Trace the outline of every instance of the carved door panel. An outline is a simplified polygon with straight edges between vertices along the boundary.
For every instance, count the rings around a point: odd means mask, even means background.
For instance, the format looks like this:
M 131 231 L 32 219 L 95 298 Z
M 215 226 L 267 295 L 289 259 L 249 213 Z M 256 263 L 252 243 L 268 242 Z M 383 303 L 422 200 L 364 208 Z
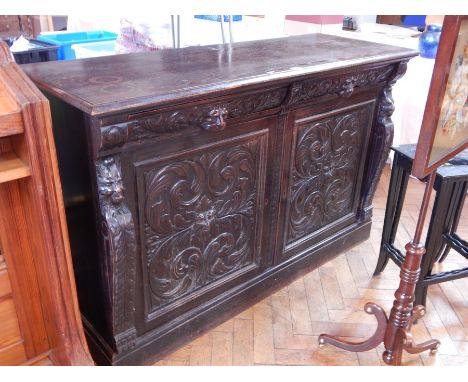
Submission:
M 176 139 L 169 139 L 157 147 L 142 149 L 123 161 L 127 162 L 123 176 L 128 178 L 129 184 L 137 185 L 129 193 L 134 205 L 135 229 L 137 236 L 136 324 L 138 332 L 142 332 L 187 312 L 200 309 L 213 298 L 219 298 L 222 293 L 259 273 L 262 267 L 271 261 L 264 255 L 267 251 L 262 250 L 266 232 L 264 221 L 267 217 L 269 194 L 265 191 L 271 169 L 268 157 L 270 147 L 274 142 L 278 122 L 276 116 L 260 120 L 228 126 L 221 132 L 201 131 L 180 136 Z
M 283 194 L 286 198 L 283 219 L 284 228 L 281 249 L 281 261 L 311 248 L 322 240 L 332 237 L 334 233 L 356 222 L 358 209 L 368 136 L 371 127 L 375 105 L 374 99 L 362 102 L 349 104 L 333 111 L 316 114 L 310 111 L 301 110 L 292 115 L 292 132 L 290 138 L 290 162 L 286 171 L 287 184 Z

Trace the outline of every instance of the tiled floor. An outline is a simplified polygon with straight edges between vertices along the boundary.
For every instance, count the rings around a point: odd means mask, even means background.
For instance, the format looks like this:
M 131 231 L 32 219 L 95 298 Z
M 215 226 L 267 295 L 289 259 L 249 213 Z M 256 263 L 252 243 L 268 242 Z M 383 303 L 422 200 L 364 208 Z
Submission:
M 161 360 L 155 365 L 384 365 L 381 356 L 383 349 L 381 344 L 377 349 L 361 353 L 346 352 L 330 346 L 318 347 L 318 334 L 325 333 L 345 336 L 349 340 L 363 340 L 373 333 L 376 326 L 375 318 L 363 312 L 364 303 L 371 301 L 376 302 L 389 312 L 399 280 L 399 268 L 390 261 L 385 271 L 377 277 L 372 277 L 377 258 L 381 235 L 390 170 L 386 168 L 374 200 L 374 222 L 370 239 L 296 281 Z M 417 355 L 403 354 L 403 365 L 468 365 L 468 278 L 431 286 L 429 290 L 426 316 L 413 327 L 413 335 L 417 343 L 432 338 L 438 338 L 442 343 L 436 356 L 427 352 Z M 402 250 L 414 231 L 424 188 L 418 181 L 411 179 L 406 198 L 396 242 Z M 468 266 L 468 262 L 456 253 L 450 253 L 445 262 L 437 266 L 440 271 Z M 464 208 L 458 231 L 462 237 L 468 237 L 468 209 Z M 322 288 L 316 288 L 320 281 Z

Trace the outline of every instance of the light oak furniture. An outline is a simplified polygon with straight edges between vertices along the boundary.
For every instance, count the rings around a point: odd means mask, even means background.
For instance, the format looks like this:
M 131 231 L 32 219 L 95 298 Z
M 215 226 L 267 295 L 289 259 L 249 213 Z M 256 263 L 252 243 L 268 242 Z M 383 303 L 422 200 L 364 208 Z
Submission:
M 0 270 L 0 365 L 37 364 L 80 365 L 92 364 L 84 337 L 78 306 L 61 190 L 51 125 L 50 111 L 48 102 L 13 60 L 6 44 L 0 43 Z
M 137 364 L 151 362 L 250 305 L 304 273 L 335 257 L 339 252 L 368 238 L 371 226 L 372 199 L 392 141 L 393 127 L 390 117 L 393 111 L 392 86 L 405 72 L 406 62 L 418 52 L 402 48 L 317 34 L 228 45 L 198 47 L 65 62 L 41 63 L 21 66 L 50 100 L 81 309 L 90 346 L 97 362 L 108 364 Z

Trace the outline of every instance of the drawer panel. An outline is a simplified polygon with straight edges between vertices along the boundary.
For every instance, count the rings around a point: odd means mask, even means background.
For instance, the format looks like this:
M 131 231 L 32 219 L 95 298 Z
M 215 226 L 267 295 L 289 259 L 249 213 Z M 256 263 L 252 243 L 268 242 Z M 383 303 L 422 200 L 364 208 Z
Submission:
M 288 91 L 288 87 L 272 88 L 273 89 L 263 88 L 257 91 L 216 98 L 201 104 L 180 106 L 180 108 L 169 110 L 148 110 L 120 116 L 104 118 L 99 123 L 99 131 L 96 135 L 94 145 L 97 151 L 113 150 L 140 144 L 142 140 L 154 139 L 155 141 L 169 139 L 169 135 L 193 133 L 200 133 L 204 131 L 214 132 L 223 130 L 227 125 L 235 124 L 247 119 L 261 118 L 265 113 L 270 115 L 273 111 L 277 111 L 286 98 Z

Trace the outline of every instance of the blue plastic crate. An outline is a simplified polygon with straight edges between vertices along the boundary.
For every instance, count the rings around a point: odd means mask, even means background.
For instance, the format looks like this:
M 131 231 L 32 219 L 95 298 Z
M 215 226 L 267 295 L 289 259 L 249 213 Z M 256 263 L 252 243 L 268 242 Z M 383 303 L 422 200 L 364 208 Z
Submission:
M 112 32 L 102 31 L 89 31 L 87 32 L 64 32 L 52 34 L 41 34 L 36 38 L 39 40 L 51 43 L 59 46 L 57 53 L 57 60 L 66 60 L 75 59 L 75 51 L 71 47 L 71 45 L 75 44 L 117 40 L 117 34 Z
M 200 19 L 205 19 L 207 20 L 220 22 L 220 15 L 196 15 L 193 17 Z M 232 15 L 232 21 L 241 21 L 242 19 L 242 15 Z M 228 22 L 229 20 L 229 15 L 223 15 L 224 21 L 224 22 Z

